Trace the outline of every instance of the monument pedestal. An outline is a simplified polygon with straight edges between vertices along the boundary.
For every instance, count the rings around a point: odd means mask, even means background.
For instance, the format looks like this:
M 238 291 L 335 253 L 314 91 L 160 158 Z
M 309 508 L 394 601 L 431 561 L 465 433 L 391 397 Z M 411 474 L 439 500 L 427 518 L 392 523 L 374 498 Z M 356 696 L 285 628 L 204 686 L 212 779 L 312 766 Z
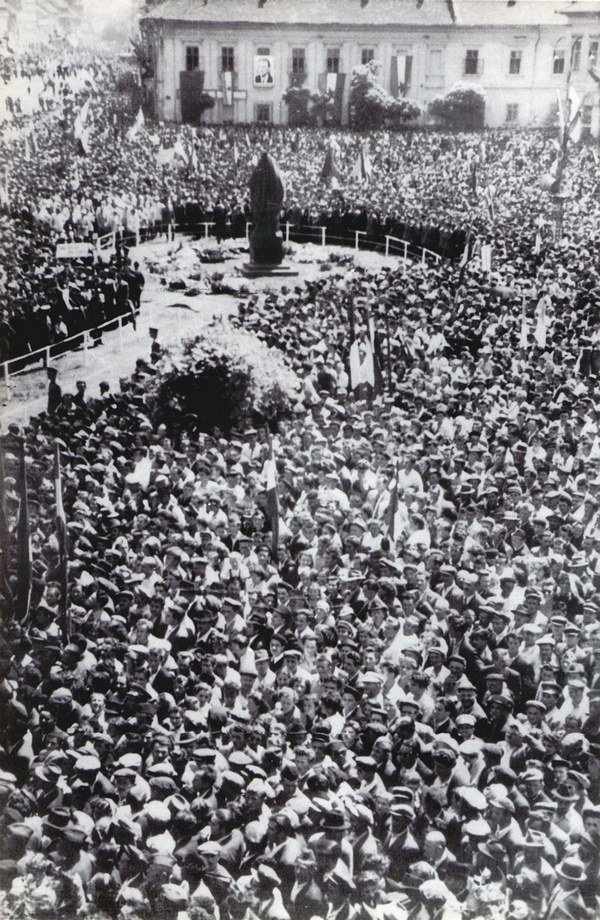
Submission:
M 281 263 L 277 264 L 260 264 L 248 262 L 243 264 L 241 271 L 245 277 L 263 277 L 267 276 L 284 277 L 297 277 L 299 272 Z

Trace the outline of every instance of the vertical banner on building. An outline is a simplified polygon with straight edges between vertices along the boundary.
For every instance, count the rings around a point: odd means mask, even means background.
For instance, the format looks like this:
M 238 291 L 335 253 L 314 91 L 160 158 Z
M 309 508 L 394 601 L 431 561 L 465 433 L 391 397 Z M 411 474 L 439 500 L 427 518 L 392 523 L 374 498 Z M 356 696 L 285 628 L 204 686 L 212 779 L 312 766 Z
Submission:
M 222 73 L 223 95 L 223 104 L 229 106 L 233 104 L 233 75 L 231 71 L 225 71 Z

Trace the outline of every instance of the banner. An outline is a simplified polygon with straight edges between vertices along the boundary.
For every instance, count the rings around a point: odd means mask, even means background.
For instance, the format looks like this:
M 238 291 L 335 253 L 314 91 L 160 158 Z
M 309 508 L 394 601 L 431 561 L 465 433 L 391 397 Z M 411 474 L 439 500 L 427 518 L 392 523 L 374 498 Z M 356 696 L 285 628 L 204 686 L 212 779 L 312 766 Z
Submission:
M 223 96 L 223 103 L 228 106 L 232 105 L 233 101 L 233 76 L 231 71 L 224 71 L 222 74 Z

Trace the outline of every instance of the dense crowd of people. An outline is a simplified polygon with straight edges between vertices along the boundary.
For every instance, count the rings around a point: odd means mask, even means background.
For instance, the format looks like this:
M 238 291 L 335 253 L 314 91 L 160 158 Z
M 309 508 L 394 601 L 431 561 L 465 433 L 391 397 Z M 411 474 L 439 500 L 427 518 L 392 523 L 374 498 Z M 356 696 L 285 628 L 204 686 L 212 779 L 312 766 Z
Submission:
M 563 240 L 535 247 L 542 218 L 534 177 L 549 147 L 542 135 L 472 136 L 378 136 L 372 140 L 375 178 L 368 190 L 347 185 L 341 207 L 396 220 L 456 228 L 464 219 L 472 156 L 495 182 L 494 272 L 483 272 L 478 256 L 461 272 L 456 264 L 327 274 L 305 287 L 243 298 L 231 321 L 284 352 L 300 383 L 296 402 L 268 436 L 264 427 L 200 432 L 193 414 L 157 412 L 163 357 L 155 331 L 151 352 L 117 391 L 65 393 L 52 370 L 48 411 L 3 438 L 6 511 L 17 539 L 20 443 L 26 446 L 33 560 L 29 622 L 4 622 L 1 644 L 0 867 L 5 915 L 23 917 L 189 918 L 471 920 L 579 920 L 597 915 L 600 905 L 600 449 L 597 394 L 599 309 L 597 167 L 588 147 L 570 155 L 571 200 L 565 209 Z M 156 171 L 151 128 L 110 154 L 100 145 L 79 163 L 82 198 L 114 193 L 135 156 L 140 164 L 128 181 L 168 192 L 173 207 L 189 200 L 206 209 L 243 201 L 242 171 L 218 130 L 195 137 L 200 165 L 177 173 Z M 323 188 L 318 169 L 323 132 L 276 131 L 269 135 L 271 150 L 288 173 L 289 207 L 332 215 L 341 192 Z M 386 386 L 382 393 L 352 390 L 347 362 L 354 335 L 365 344 L 370 328 Z M 54 442 L 62 444 L 63 495 L 69 546 L 67 613 L 63 614 L 53 463 Z M 13 191 L 35 236 L 46 231 L 25 172 Z M 276 461 L 279 501 L 278 545 L 268 495 L 271 447 Z M 341 135 L 342 156 L 350 160 L 358 140 Z M 473 224 L 481 235 L 493 228 L 475 208 Z M 161 143 L 176 142 L 175 129 L 162 127 Z
M 424 247 L 446 258 L 460 259 L 471 232 L 483 240 L 492 229 L 517 258 L 550 223 L 554 207 L 540 203 L 539 178 L 550 169 L 556 151 L 545 133 L 494 132 L 482 143 L 481 136 L 410 131 L 403 133 L 374 132 L 369 136 L 371 180 L 357 179 L 353 169 L 365 141 L 360 135 L 338 132 L 340 178 L 334 183 L 322 177 L 330 129 L 199 128 L 136 124 L 132 107 L 141 92 L 124 65 L 81 50 L 62 48 L 46 58 L 30 54 L 9 59 L 4 77 L 6 109 L 0 113 L 0 154 L 8 167 L 0 183 L 0 282 L 4 293 L 0 345 L 2 360 L 39 347 L 39 340 L 60 341 L 64 330 L 77 334 L 81 312 L 87 313 L 89 299 L 102 298 L 103 254 L 97 268 L 54 258 L 57 242 L 95 241 L 109 232 L 128 243 L 164 232 L 172 224 L 187 230 L 211 221 L 216 237 L 243 236 L 250 215 L 247 192 L 249 175 L 258 149 L 267 146 L 285 175 L 288 194 L 282 219 L 291 224 L 291 240 L 320 240 L 316 227 L 326 226 L 329 240 L 354 245 L 356 230 L 362 231 L 361 245 L 384 247 L 386 233 L 406 242 L 413 253 Z M 572 201 L 567 220 L 588 229 L 597 206 L 597 166 L 588 146 L 573 153 Z M 523 220 L 514 226 L 515 206 L 522 209 Z M 62 292 L 68 287 L 69 304 L 64 306 Z M 113 259 L 109 265 L 113 275 L 118 267 Z

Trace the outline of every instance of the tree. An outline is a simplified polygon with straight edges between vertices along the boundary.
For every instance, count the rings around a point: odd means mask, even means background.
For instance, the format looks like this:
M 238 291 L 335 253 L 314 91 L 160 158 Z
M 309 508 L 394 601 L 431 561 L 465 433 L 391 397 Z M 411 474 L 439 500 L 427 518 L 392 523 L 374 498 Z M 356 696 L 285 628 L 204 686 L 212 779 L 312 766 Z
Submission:
M 442 96 L 434 98 L 429 106 L 429 114 L 441 120 L 445 127 L 466 130 L 474 130 L 483 128 L 484 121 L 486 97 L 485 90 L 479 86 L 473 86 L 458 83 Z
M 313 119 L 309 110 L 309 104 L 311 97 L 310 90 L 304 88 L 300 85 L 291 85 L 282 96 L 283 101 L 288 105 L 289 111 L 289 116 L 288 121 L 290 126 L 301 127 L 305 127 L 313 124 Z
M 360 130 L 370 130 L 382 127 L 386 121 L 391 120 L 395 122 L 404 121 L 418 117 L 421 113 L 420 107 L 410 100 L 394 98 L 380 83 L 378 79 L 380 65 L 372 61 L 365 65 L 358 65 L 352 70 L 350 97 L 351 120 L 354 127 Z

